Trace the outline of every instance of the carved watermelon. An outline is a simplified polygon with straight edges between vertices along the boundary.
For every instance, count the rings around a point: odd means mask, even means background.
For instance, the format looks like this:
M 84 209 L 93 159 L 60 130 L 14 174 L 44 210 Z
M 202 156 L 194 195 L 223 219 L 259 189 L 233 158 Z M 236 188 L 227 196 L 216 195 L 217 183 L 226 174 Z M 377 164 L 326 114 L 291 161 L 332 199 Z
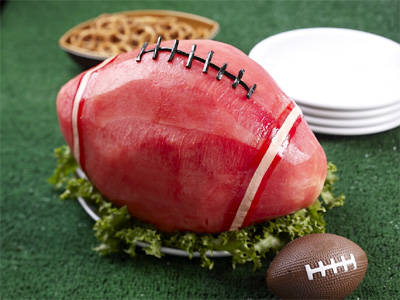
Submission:
M 323 150 L 306 123 L 299 108 L 284 94 L 266 71 L 242 52 L 230 45 L 208 40 L 159 42 L 157 44 L 114 57 L 79 75 L 63 86 L 57 98 L 57 112 L 62 133 L 82 169 L 104 196 L 117 205 L 126 205 L 131 215 L 155 226 L 164 231 L 220 232 L 239 228 L 289 214 L 312 204 L 321 192 L 327 169 L 327 161 Z

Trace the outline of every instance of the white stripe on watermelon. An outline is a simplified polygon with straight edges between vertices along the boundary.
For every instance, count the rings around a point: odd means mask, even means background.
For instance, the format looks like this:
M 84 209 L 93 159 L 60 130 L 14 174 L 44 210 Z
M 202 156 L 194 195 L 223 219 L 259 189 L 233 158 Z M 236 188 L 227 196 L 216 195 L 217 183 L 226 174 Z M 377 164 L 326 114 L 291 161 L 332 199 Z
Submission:
M 106 65 L 115 58 L 112 57 L 106 60 L 101 63 L 95 67 L 87 71 L 83 76 L 81 80 L 75 96 L 73 104 L 72 119 L 73 141 L 73 153 L 76 160 L 80 165 L 81 160 L 80 157 L 80 149 L 79 138 L 80 134 L 78 126 L 78 119 L 80 116 L 78 115 L 80 102 L 81 102 L 83 98 L 83 94 L 89 81 L 90 77 L 93 73 Z
M 251 206 L 252 203 L 263 178 L 280 149 L 282 144 L 286 139 L 295 122 L 302 113 L 298 106 L 296 105 L 287 117 L 283 124 L 271 141 L 269 147 L 264 155 L 251 180 L 244 196 L 241 202 L 237 212 L 230 228 L 230 230 L 235 230 L 241 227 Z

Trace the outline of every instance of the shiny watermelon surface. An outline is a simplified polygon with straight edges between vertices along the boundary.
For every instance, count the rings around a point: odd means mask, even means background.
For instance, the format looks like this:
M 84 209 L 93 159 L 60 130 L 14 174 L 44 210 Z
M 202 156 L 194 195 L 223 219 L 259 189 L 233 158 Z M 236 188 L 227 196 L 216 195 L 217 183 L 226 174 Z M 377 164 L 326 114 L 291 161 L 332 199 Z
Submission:
M 215 233 L 239 228 L 289 214 L 312 204 L 320 193 L 326 176 L 327 164 L 325 153 L 306 123 L 298 107 L 281 90 L 265 70 L 246 55 L 230 45 L 208 40 L 179 41 L 178 50 L 171 60 L 174 41 L 149 46 L 141 54 L 139 50 L 117 56 L 77 76 L 62 87 L 57 97 L 57 111 L 62 134 L 84 172 L 105 197 L 119 206 L 126 205 L 131 215 L 151 224 L 164 231 L 186 231 Z M 227 62 L 225 74 L 222 67 Z M 257 87 L 249 93 L 254 83 Z

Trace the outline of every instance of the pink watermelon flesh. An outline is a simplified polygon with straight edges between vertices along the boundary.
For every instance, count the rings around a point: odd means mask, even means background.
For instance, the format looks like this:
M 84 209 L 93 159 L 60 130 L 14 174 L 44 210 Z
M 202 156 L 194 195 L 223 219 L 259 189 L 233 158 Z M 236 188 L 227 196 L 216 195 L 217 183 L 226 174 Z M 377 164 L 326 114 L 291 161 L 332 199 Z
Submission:
M 234 47 L 219 42 L 218 41 L 180 41 L 178 49 L 189 53 L 193 43 L 197 45 L 195 56 L 206 58 L 209 50 L 215 51 L 211 62 L 219 67 L 228 62 L 227 71 L 236 75 L 242 67 L 245 71 L 242 80 L 250 86 L 256 82 L 257 87 L 250 99 L 246 99 L 247 92 L 241 85 L 234 89 L 230 78 L 224 75 L 220 81 L 216 79 L 217 70 L 210 68 L 207 74 L 202 72 L 205 63 L 194 60 L 190 69 L 185 67 L 188 57 L 176 54 L 172 62 L 167 62 L 171 52 L 160 51 L 157 59 L 152 60 L 152 53 L 144 53 L 140 62 L 135 61 L 139 51 L 120 55 L 111 63 L 93 72 L 83 95 L 84 102 L 80 117 L 82 126 L 81 134 L 85 173 L 103 195 L 118 206 L 126 205 L 132 216 L 153 224 L 161 230 L 169 232 L 176 230 L 215 233 L 229 230 L 239 204 L 262 156 L 287 111 L 293 104 L 264 69 Z M 257 198 L 243 226 L 258 223 L 295 212 L 312 204 L 320 194 L 326 175 L 327 163 L 325 153 L 303 118 L 296 123 L 288 142 L 284 143 L 278 154 L 278 160 L 268 176 L 259 187 Z M 72 123 L 71 118 L 74 99 L 82 73 L 63 86 L 57 98 L 57 110 L 61 131 L 69 147 L 73 147 Z M 161 47 L 172 47 L 172 42 L 163 42 Z

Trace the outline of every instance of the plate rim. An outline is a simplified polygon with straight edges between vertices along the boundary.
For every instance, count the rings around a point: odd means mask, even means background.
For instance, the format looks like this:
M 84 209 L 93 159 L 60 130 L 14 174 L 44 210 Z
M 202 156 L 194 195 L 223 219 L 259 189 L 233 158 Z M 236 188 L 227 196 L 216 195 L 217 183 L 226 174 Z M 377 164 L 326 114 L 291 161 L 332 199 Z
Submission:
M 396 119 L 400 119 L 400 110 L 395 110 L 391 112 L 391 113 L 369 118 L 347 119 L 322 118 L 320 117 L 304 114 L 305 120 L 306 118 L 307 123 L 321 126 L 343 128 L 356 128 L 371 127 L 376 126 L 383 125 L 387 123 L 390 123 Z
M 394 112 L 392 111 L 396 109 L 400 109 L 400 98 L 397 103 L 380 108 L 363 110 L 354 111 L 338 110 L 334 110 L 322 109 L 301 104 L 297 103 L 305 115 L 308 115 L 322 118 L 347 120 L 345 119 L 363 119 L 373 117 L 383 116 L 387 113 Z
M 382 43 L 387 43 L 391 45 L 391 47 L 398 47 L 398 51 L 400 55 L 400 44 L 393 40 L 373 33 L 350 28 L 328 27 L 312 27 L 308 28 L 300 28 L 282 32 L 272 35 L 258 42 L 249 52 L 249 57 L 261 65 L 274 79 L 274 74 L 261 62 L 262 56 L 270 47 L 274 47 L 283 40 L 286 40 L 294 37 L 298 37 L 298 35 L 313 34 L 311 33 L 318 34 L 332 32 L 342 32 L 359 35 L 366 36 L 370 38 L 382 41 Z M 400 92 L 396 97 L 392 97 L 384 102 L 384 104 L 376 102 L 361 106 L 359 103 L 350 105 L 340 106 L 330 103 L 317 102 L 314 100 L 300 99 L 293 95 L 288 94 L 296 103 L 314 107 L 318 107 L 323 109 L 344 110 L 348 111 L 379 108 L 393 104 L 400 100 Z M 394 93 L 397 93 L 396 89 Z M 278 85 L 280 84 L 277 80 Z
M 347 128 L 343 128 L 327 126 L 315 125 L 311 123 L 307 122 L 311 130 L 315 133 L 333 135 L 349 136 L 364 135 L 374 134 L 394 129 L 400 126 L 400 119 L 395 119 L 391 122 L 369 127 Z

